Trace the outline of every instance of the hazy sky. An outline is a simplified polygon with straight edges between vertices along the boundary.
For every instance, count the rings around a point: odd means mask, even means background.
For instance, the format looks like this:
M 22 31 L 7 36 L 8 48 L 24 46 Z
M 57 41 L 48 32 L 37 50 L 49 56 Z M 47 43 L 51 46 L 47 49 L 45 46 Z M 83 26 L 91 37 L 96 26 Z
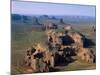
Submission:
M 26 15 L 24 14 L 32 15 L 36 14 L 37 15 L 74 15 L 89 16 L 95 16 L 95 6 L 90 6 L 86 5 L 88 6 L 84 5 L 76 5 L 62 4 L 47 3 L 42 3 L 30 2 L 26 2 L 16 1 L 12 1 L 12 13 L 15 14 L 22 14 Z

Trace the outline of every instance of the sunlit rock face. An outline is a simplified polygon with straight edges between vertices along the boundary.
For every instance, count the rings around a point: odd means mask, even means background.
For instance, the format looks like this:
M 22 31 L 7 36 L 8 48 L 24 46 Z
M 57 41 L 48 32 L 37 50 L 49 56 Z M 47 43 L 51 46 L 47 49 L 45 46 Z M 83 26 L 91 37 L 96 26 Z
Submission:
M 51 30 L 49 30 L 45 32 L 47 39 L 47 45 L 45 46 L 41 43 L 40 42 L 36 44 L 34 44 L 36 45 L 31 47 L 33 48 L 29 48 L 27 51 L 27 53 L 25 57 L 26 57 L 25 61 L 27 61 L 26 66 L 31 67 L 33 72 L 49 72 L 50 70 L 50 68 L 55 68 L 55 66 L 60 65 L 66 63 L 67 63 L 67 64 L 72 62 L 73 61 L 75 60 L 71 57 L 74 56 L 76 56 L 80 58 L 80 59 L 89 63 L 94 63 L 95 61 L 95 55 L 92 49 L 88 48 L 84 48 L 83 44 L 84 44 L 83 36 L 76 32 L 72 32 L 68 31 L 67 33 L 62 32 L 58 32 Z

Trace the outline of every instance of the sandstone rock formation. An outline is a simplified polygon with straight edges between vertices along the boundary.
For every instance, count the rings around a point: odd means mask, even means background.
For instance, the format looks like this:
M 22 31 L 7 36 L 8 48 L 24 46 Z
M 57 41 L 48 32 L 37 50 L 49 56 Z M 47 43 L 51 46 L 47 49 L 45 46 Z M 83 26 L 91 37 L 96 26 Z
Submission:
M 77 54 L 77 56 L 81 58 L 83 60 L 90 63 L 94 63 L 95 61 L 95 55 L 91 49 L 87 48 L 80 48 Z
M 57 32 L 50 30 L 46 32 L 47 38 L 47 42 L 48 42 L 47 46 L 43 46 L 42 43 L 38 43 L 34 46 L 33 47 L 28 49 L 27 52 L 25 59 L 26 65 L 31 67 L 33 69 L 33 73 L 34 71 L 37 72 L 46 72 L 50 71 L 49 69 L 50 67 L 54 68 L 57 63 L 59 66 L 59 62 L 61 64 L 65 63 L 69 63 L 69 61 L 72 61 L 72 57 L 71 59 L 72 56 L 76 56 L 80 58 L 80 59 L 85 61 L 89 63 L 94 63 L 95 59 L 95 55 L 92 49 L 88 48 L 84 48 L 83 46 L 84 42 L 82 41 L 84 41 L 82 36 L 79 33 L 75 32 L 71 32 L 65 33 Z

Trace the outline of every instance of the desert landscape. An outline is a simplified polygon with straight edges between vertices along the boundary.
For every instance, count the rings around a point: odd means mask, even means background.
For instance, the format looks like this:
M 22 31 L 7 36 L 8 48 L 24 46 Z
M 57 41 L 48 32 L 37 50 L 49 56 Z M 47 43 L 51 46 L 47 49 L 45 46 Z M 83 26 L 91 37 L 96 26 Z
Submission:
M 43 15 L 45 14 L 39 15 L 31 15 L 13 14 L 12 12 L 11 17 L 11 73 L 12 75 L 19 74 L 39 73 L 48 72 L 53 72 L 68 71 L 87 70 L 91 70 L 96 69 L 96 21 L 95 16 L 71 15 Z

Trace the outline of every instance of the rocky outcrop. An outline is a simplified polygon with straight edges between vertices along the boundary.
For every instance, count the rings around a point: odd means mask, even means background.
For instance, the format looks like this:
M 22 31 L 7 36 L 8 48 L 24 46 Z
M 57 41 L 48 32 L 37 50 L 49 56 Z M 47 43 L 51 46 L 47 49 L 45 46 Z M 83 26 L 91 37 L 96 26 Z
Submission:
M 95 58 L 95 54 L 94 54 L 93 50 L 92 50 L 89 48 L 84 48 L 83 44 L 84 44 L 83 36 L 80 36 L 82 35 L 76 32 L 68 32 L 67 34 L 65 33 L 58 33 L 50 32 L 52 33 L 48 36 L 51 36 L 51 39 L 54 41 L 52 42 L 56 44 L 56 48 L 58 44 L 59 46 L 58 50 L 59 49 L 58 51 L 61 50 L 63 51 L 64 50 L 71 55 L 75 55 L 75 54 L 79 57 L 81 57 L 79 58 L 85 61 L 90 63 L 94 63 Z M 67 43 L 69 44 L 63 44 L 64 42 Z M 50 43 L 51 43 L 51 41 L 47 41 Z M 63 38 L 64 36 L 64 40 Z M 59 44 L 58 42 L 59 40 Z M 66 41 L 67 40 L 69 41 Z
M 80 58 L 80 59 L 89 63 L 94 63 L 95 59 L 95 55 L 92 49 L 90 48 L 84 48 L 83 43 L 84 45 L 84 41 L 83 38 L 79 33 L 75 32 L 71 32 L 65 33 L 57 32 L 50 30 L 46 32 L 47 38 L 47 45 L 45 46 L 42 45 L 42 43 L 38 43 L 31 48 L 30 47 L 27 51 L 27 53 L 25 57 L 26 66 L 30 66 L 33 70 L 33 72 L 46 72 L 50 71 L 50 67 L 54 68 L 57 65 L 65 63 L 69 63 L 73 60 L 72 57 L 72 56 L 76 56 Z
M 95 61 L 95 55 L 92 49 L 88 48 L 80 48 L 78 52 L 77 51 L 77 56 L 81 58 L 81 60 L 83 60 L 90 63 L 94 63 Z
M 49 50 L 45 48 L 42 44 L 38 43 L 37 45 L 32 47 L 33 48 L 29 48 L 27 51 L 27 54 L 25 56 L 25 65 L 31 67 L 34 73 L 35 72 L 48 72 L 49 71 L 49 67 L 54 67 L 54 57 L 52 53 L 50 52 L 49 51 Z
M 74 40 L 74 44 L 78 46 L 83 47 L 83 41 L 82 37 L 79 33 L 75 32 L 69 32 L 68 35 Z

